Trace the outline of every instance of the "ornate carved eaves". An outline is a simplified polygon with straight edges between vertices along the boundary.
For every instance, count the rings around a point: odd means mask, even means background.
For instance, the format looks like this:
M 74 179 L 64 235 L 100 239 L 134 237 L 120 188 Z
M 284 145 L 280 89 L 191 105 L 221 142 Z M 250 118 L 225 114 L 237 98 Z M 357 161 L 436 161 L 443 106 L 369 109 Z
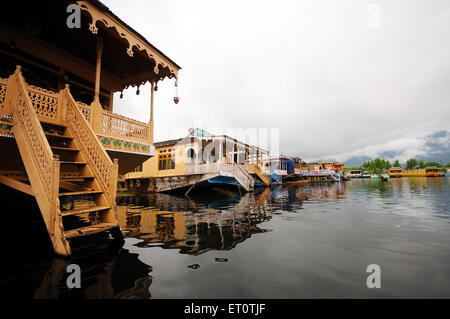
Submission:
M 178 73 L 179 67 L 176 66 L 164 56 L 158 52 L 120 21 L 106 12 L 100 9 L 88 1 L 77 1 L 77 3 L 83 11 L 86 11 L 91 16 L 92 21 L 89 25 L 89 29 L 93 34 L 97 34 L 98 31 L 97 22 L 100 21 L 108 28 L 114 28 L 118 35 L 119 36 L 128 42 L 127 54 L 131 57 L 133 57 L 133 47 L 136 47 L 139 51 L 144 52 L 147 57 L 155 63 L 154 71 L 155 75 L 160 73 L 160 68 L 168 69 L 169 78 L 175 77 L 175 82 L 177 85 Z

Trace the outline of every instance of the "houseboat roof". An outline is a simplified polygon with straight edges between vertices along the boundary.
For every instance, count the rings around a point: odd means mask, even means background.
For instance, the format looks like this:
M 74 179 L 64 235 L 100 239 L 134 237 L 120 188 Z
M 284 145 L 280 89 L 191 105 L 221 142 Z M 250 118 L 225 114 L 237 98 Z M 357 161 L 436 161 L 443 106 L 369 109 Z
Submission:
M 38 65 L 50 72 L 64 76 L 65 83 L 76 82 L 90 88 L 97 61 L 97 49 L 101 41 L 103 48 L 101 58 L 102 80 L 100 91 L 104 89 L 110 92 L 116 92 L 128 88 L 142 85 L 149 81 L 157 82 L 167 78 L 174 78 L 177 86 L 178 72 L 181 67 L 153 45 L 144 37 L 121 19 L 99 0 L 67 1 L 44 0 L 29 2 L 20 1 L 10 2 L 8 9 L 0 12 L 1 20 L 0 45 L 12 55 L 19 55 L 34 65 Z M 69 17 L 74 11 L 68 11 L 68 4 L 78 4 L 81 14 L 79 25 L 68 26 Z M 4 70 L 8 77 L 14 70 Z M 50 85 L 51 90 L 57 89 Z
M 153 49 L 164 57 L 171 63 L 181 71 L 181 67 L 161 51 L 152 44 L 143 36 L 124 21 L 110 10 L 107 6 L 100 1 L 98 0 L 87 0 L 98 6 L 117 20 L 124 25 L 138 37 Z M 82 2 L 84 1 L 78 1 L 78 3 Z
M 157 147 L 162 147 L 172 145 L 174 145 L 182 141 L 183 139 L 184 138 L 179 138 L 177 139 L 173 139 L 159 142 L 155 142 L 154 145 L 157 149 Z
M 242 146 L 254 149 L 260 151 L 261 153 L 268 154 L 269 152 L 256 146 L 250 145 L 242 142 L 238 140 L 227 135 L 215 135 L 204 130 L 200 129 L 191 129 L 190 133 L 186 137 L 182 138 L 167 140 L 154 143 L 154 147 L 162 147 L 171 145 L 175 145 L 175 144 L 189 141 L 193 138 L 197 138 L 202 139 L 202 138 L 209 139 L 224 139 L 229 141 L 233 141 L 233 142 Z

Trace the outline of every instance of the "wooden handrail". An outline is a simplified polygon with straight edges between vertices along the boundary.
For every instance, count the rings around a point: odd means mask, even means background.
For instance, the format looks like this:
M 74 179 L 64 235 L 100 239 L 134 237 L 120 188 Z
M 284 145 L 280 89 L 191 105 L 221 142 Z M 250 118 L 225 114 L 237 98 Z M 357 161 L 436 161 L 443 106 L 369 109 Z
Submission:
M 53 245 L 56 252 L 62 255 L 69 255 L 71 252 L 70 247 L 63 235 L 63 227 L 59 209 L 59 184 L 60 166 L 59 159 L 54 156 L 43 130 L 28 93 L 26 84 L 21 73 L 21 69 L 18 65 L 14 74 L 9 78 L 7 88 L 8 92 L 6 101 L 12 110 L 14 119 L 13 126 L 14 135 L 31 185 Z
M 77 105 L 70 92 L 68 84 L 65 89 L 60 92 L 63 99 L 64 113 L 63 119 L 66 125 L 71 129 L 72 133 L 79 143 L 80 153 L 81 151 L 92 169 L 94 176 L 105 196 L 111 208 L 115 211 L 116 203 L 115 204 L 117 187 L 118 169 L 118 161 L 112 161 L 94 131 Z

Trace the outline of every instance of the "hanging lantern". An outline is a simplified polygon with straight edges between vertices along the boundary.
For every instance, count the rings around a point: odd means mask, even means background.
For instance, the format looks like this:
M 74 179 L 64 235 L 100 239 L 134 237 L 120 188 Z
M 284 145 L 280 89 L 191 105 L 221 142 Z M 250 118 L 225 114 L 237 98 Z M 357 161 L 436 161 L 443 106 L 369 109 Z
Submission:
M 136 95 L 139 95 L 140 93 L 139 85 L 137 88 Z
M 123 89 L 120 94 L 120 99 L 124 98 L 123 97 Z
M 178 104 L 179 100 L 177 89 L 176 87 L 175 89 L 175 95 L 173 99 L 175 104 Z

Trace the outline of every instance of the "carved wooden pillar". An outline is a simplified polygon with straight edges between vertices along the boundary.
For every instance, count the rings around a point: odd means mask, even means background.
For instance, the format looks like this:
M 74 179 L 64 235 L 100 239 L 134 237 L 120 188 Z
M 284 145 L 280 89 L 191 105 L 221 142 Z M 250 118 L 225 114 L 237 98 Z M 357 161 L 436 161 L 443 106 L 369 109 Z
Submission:
M 100 102 L 99 101 L 100 83 L 101 63 L 101 59 L 103 47 L 103 40 L 101 37 L 97 37 L 97 50 L 96 69 L 95 82 L 94 101 Z
M 103 48 L 103 40 L 101 37 L 97 37 L 97 56 L 96 67 L 95 82 L 94 95 L 94 99 L 91 105 L 91 126 L 95 132 L 99 133 L 102 132 L 103 116 L 103 110 L 99 100 L 100 86 L 101 61 L 102 52 Z
M 152 144 L 153 144 L 153 140 L 154 124 L 153 109 L 154 111 L 154 88 L 155 84 L 153 80 L 151 83 L 151 90 L 150 109 L 150 119 L 148 124 L 148 128 L 149 132 L 148 133 L 149 139 L 149 143 Z

